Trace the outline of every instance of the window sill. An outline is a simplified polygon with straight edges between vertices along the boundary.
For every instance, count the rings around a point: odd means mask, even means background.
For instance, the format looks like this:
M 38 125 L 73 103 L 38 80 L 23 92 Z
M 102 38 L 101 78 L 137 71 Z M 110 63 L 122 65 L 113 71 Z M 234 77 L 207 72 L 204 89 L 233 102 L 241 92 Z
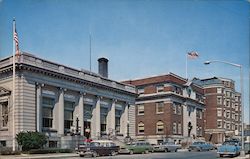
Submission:
M 0 128 L 0 131 L 8 131 L 8 130 L 7 126 L 6 128 L 4 127 L 2 128 Z

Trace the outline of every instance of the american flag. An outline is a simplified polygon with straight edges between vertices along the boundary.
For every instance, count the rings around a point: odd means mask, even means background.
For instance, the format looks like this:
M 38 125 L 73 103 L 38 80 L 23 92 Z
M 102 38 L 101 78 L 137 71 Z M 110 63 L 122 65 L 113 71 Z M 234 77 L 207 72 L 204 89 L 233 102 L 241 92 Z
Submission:
M 187 54 L 189 59 L 195 59 L 199 57 L 198 53 L 194 51 L 190 52 L 187 53 L 189 54 Z
M 15 29 L 13 38 L 14 38 L 16 49 L 15 48 L 16 52 L 16 55 L 19 55 L 19 46 L 18 35 L 16 29 Z

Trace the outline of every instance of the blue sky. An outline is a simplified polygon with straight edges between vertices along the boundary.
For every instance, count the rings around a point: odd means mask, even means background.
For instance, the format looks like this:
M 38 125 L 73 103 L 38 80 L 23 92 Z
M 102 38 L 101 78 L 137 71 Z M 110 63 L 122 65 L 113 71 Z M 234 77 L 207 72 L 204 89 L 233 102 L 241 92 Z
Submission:
M 89 34 L 91 31 L 92 37 L 92 71 L 97 72 L 97 58 L 103 56 L 109 58 L 109 78 L 116 80 L 122 80 L 140 78 L 172 72 L 185 78 L 185 67 L 186 53 L 193 50 L 198 52 L 200 56 L 197 60 L 188 60 L 188 77 L 207 78 L 217 76 L 230 78 L 236 81 L 237 89 L 239 92 L 239 69 L 228 65 L 216 63 L 206 66 L 202 63 L 206 60 L 222 60 L 243 65 L 244 73 L 244 100 L 246 116 L 245 120 L 249 122 L 249 19 L 249 2 L 245 0 L 237 1 L 219 1 L 181 0 L 177 1 L 165 0 L 42 0 L 0 0 L 0 58 L 10 56 L 12 51 L 12 18 L 16 18 L 20 44 L 20 49 L 40 57 L 76 68 L 80 68 L 89 69 Z

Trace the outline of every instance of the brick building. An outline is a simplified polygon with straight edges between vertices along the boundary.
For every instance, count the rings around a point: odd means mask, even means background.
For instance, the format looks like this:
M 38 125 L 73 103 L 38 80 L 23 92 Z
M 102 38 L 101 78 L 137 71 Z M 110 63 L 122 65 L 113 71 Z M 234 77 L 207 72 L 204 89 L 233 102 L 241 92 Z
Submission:
M 136 101 L 136 124 L 136 133 L 137 139 L 141 139 L 150 141 L 152 143 L 158 143 L 168 139 L 174 140 L 179 142 L 182 140 L 190 138 L 200 138 L 204 137 L 204 95 L 203 88 L 187 80 L 172 73 L 168 73 L 170 74 L 158 76 L 140 79 L 125 81 L 125 83 L 134 85 L 137 89 L 139 95 Z
M 214 143 L 222 143 L 226 137 L 231 137 L 235 135 L 238 135 L 241 130 L 241 94 L 235 91 L 235 83 L 233 80 L 224 78 L 212 77 L 214 78 L 202 79 L 203 80 L 198 79 L 194 79 L 193 82 L 200 85 L 204 88 L 206 108 L 205 116 L 206 120 L 206 125 L 205 136 L 207 141 L 211 141 Z

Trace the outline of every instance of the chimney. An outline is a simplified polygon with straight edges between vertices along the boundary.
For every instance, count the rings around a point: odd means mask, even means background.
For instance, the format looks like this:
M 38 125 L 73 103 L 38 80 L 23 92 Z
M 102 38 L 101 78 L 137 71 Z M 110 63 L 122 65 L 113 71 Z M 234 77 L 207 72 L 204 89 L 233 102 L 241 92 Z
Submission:
M 99 64 L 98 68 L 99 66 L 98 72 L 100 75 L 106 78 L 108 78 L 108 59 L 103 57 L 102 57 L 98 59 L 98 66 Z

